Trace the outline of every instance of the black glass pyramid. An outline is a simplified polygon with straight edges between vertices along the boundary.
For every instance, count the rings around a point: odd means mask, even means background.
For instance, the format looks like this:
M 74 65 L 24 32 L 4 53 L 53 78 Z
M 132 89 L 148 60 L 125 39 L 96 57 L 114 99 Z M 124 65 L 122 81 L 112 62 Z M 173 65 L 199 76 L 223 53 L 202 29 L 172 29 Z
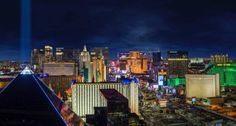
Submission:
M 29 73 L 25 73 L 19 75 L 3 89 L 0 93 L 0 126 L 10 125 L 17 126 L 25 125 L 42 126 L 64 126 L 67 124 L 66 123 L 60 113 L 60 110 L 63 103 L 46 85 L 33 74 Z

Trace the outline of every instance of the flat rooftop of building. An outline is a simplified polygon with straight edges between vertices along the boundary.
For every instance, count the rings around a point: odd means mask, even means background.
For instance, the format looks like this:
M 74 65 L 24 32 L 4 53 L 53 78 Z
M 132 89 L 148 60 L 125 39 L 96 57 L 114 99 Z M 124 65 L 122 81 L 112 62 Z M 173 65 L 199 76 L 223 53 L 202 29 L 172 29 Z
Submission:
M 113 89 L 100 89 L 100 91 L 103 95 L 108 101 L 117 101 L 128 102 L 128 99 L 119 92 L 117 90 Z

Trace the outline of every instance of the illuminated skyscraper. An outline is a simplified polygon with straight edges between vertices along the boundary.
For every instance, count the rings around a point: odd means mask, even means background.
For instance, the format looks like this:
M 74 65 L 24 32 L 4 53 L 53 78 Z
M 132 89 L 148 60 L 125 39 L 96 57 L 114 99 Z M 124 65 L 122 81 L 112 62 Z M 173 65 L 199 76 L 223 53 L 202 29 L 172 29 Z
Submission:
M 56 57 L 56 61 L 58 62 L 62 62 L 63 61 L 64 49 L 65 48 L 59 47 L 57 48 L 56 49 L 56 55 L 55 53 Z
M 102 53 L 103 52 L 100 52 L 100 56 L 99 54 L 97 61 L 98 65 L 98 68 L 95 69 L 98 69 L 99 75 L 99 82 L 105 82 L 106 80 L 107 70 L 104 57 Z
M 93 52 L 91 52 L 92 59 L 91 60 L 91 68 L 93 72 L 92 75 L 92 82 L 105 82 L 106 80 L 106 74 L 107 76 L 106 71 L 107 73 L 106 68 L 106 67 L 104 59 L 102 53 L 97 57 L 94 55 L 93 56 Z
M 52 62 L 53 58 L 53 47 L 47 45 L 44 47 L 45 55 L 45 62 Z
M 99 82 L 99 75 L 98 70 L 97 67 L 98 69 L 98 64 L 97 57 L 96 57 L 94 52 L 91 52 L 91 60 L 92 74 L 92 82 Z
M 216 54 L 217 55 L 211 55 L 210 59 L 211 63 L 217 63 L 215 64 L 220 63 L 229 63 L 229 59 L 228 54 L 224 54 L 220 55 Z
M 131 82 L 130 85 L 130 93 L 129 102 L 130 108 L 132 113 L 137 113 L 135 114 L 139 115 L 139 97 L 138 99 L 139 94 L 138 89 L 139 85 L 137 83 Z
M 100 53 L 102 53 L 104 57 L 104 59 L 106 66 L 108 65 L 109 57 L 109 48 L 107 47 L 96 47 L 94 48 L 90 51 L 95 52 L 96 57 L 99 57 Z
M 63 57 L 63 61 L 67 62 L 78 61 L 80 53 L 80 50 L 76 48 L 64 48 L 64 52 L 62 53 L 64 53 Z
M 79 67 L 80 71 L 80 75 L 81 73 L 84 77 L 84 82 L 91 82 L 92 80 L 92 74 L 90 62 L 91 61 L 89 52 L 87 50 L 86 46 L 84 46 L 83 50 L 80 54 L 79 66 L 81 67 Z
M 45 57 L 44 50 L 42 49 L 33 49 L 31 53 L 31 64 L 33 67 L 34 71 L 40 72 L 42 69 L 43 64 L 45 61 Z
M 142 53 L 137 51 L 132 51 L 127 55 L 122 55 L 120 58 L 120 69 L 123 70 L 129 71 L 134 74 L 146 74 L 148 71 L 148 62 L 149 62 L 147 57 Z
M 223 87 L 227 87 L 227 86 L 231 87 L 232 86 L 236 86 L 236 64 L 234 63 L 228 63 L 224 64 L 214 64 L 212 68 L 211 67 L 207 73 L 210 74 L 219 74 L 220 80 L 220 85 Z
M 78 83 L 72 86 L 72 108 L 75 113 L 82 117 L 84 117 L 89 114 L 94 114 L 94 107 L 105 107 L 106 103 L 106 101 L 100 92 L 100 89 L 115 89 L 129 100 L 129 106 L 132 113 L 140 114 L 139 113 L 138 108 L 139 110 L 138 89 L 138 84 L 133 82 L 129 83 L 131 84 L 112 83 Z
M 195 97 L 200 98 L 215 97 L 220 95 L 220 91 L 219 74 L 212 75 L 196 74 L 187 74 L 186 77 L 186 97 L 189 98 Z
M 109 64 L 109 48 L 107 47 L 94 47 L 96 48 L 92 48 L 91 53 L 94 52 L 94 53 L 96 57 L 100 57 L 101 53 L 102 54 L 104 62 L 103 60 L 104 64 L 104 66 L 108 66 Z M 108 78 L 108 74 L 105 74 L 109 72 L 109 71 L 108 67 L 105 68 L 106 71 L 104 71 L 105 73 L 104 77 L 101 77 L 105 79 L 102 79 L 103 81 L 107 79 L 105 78 Z M 104 74 L 103 72 L 102 74 Z
M 80 50 L 75 48 L 56 48 L 56 61 L 59 62 L 73 62 L 78 61 L 80 54 Z
M 168 51 L 168 73 L 170 78 L 181 77 L 185 77 L 185 73 L 186 75 L 188 71 L 188 62 L 189 64 L 188 56 L 188 52 L 184 51 Z
M 129 66 L 127 65 L 128 63 L 127 58 L 128 60 L 128 53 L 119 53 L 118 57 L 119 59 L 119 69 L 122 71 L 129 71 Z
M 96 52 L 91 52 L 91 56 L 87 49 L 85 45 L 84 48 L 82 52 L 80 54 L 80 75 L 81 73 L 84 77 L 84 82 L 105 82 L 107 77 L 107 68 L 105 62 L 104 57 L 101 50 L 100 51 L 99 55 L 96 54 Z

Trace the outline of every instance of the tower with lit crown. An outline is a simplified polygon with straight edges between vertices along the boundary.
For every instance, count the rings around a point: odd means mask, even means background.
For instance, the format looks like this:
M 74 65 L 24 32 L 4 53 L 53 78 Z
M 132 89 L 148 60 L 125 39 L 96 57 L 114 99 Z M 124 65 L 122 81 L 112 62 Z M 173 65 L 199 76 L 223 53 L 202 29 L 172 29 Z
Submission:
M 80 75 L 81 73 L 84 77 L 84 82 L 91 82 L 92 80 L 91 74 L 89 73 L 93 73 L 91 71 L 90 59 L 90 55 L 88 51 L 87 50 L 86 46 L 84 46 L 83 50 L 80 54 L 80 60 L 79 62 L 80 66 L 79 64 L 80 68 Z

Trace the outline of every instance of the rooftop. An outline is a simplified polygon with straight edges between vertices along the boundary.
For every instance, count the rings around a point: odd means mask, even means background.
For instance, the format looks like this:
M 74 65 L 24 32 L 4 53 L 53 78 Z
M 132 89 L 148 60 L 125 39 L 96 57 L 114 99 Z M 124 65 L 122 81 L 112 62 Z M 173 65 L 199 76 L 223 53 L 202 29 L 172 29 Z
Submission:
M 112 101 L 128 101 L 128 99 L 116 90 L 114 89 L 100 89 L 100 91 L 107 100 Z

